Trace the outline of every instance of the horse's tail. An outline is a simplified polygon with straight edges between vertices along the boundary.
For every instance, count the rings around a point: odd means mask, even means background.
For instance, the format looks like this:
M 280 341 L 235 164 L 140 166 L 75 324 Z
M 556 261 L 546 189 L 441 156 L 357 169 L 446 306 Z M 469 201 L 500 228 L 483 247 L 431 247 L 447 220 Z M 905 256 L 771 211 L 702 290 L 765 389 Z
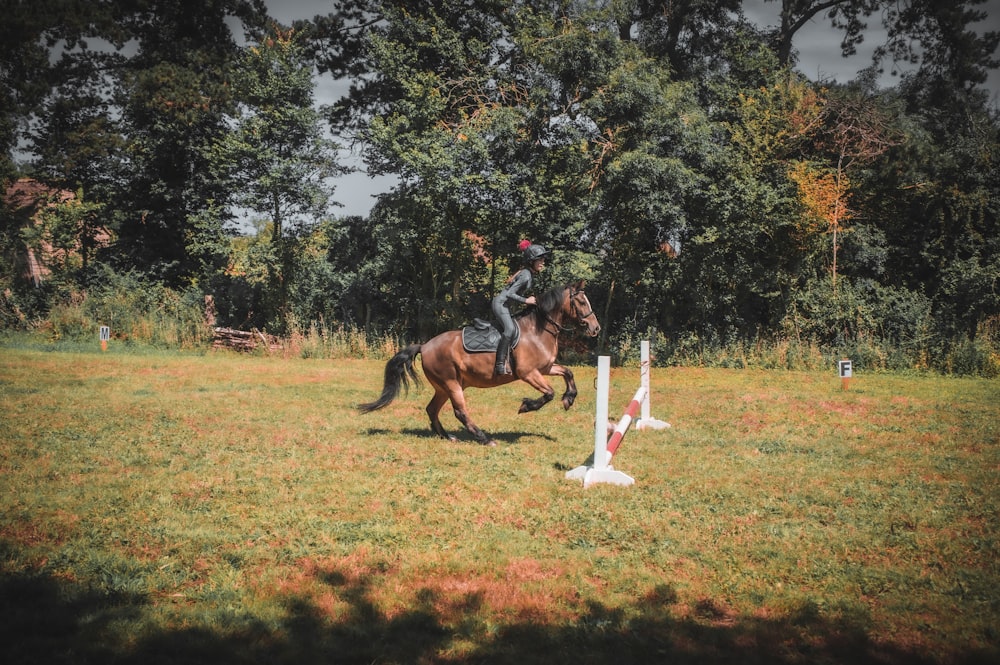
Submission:
M 419 378 L 414 369 L 413 363 L 415 356 L 421 352 L 421 344 L 412 344 L 399 352 L 388 361 L 385 368 L 383 389 L 379 398 L 375 401 L 358 405 L 358 409 L 363 413 L 368 413 L 385 407 L 398 397 L 401 387 L 404 392 L 408 392 L 411 379 L 414 384 L 419 384 Z

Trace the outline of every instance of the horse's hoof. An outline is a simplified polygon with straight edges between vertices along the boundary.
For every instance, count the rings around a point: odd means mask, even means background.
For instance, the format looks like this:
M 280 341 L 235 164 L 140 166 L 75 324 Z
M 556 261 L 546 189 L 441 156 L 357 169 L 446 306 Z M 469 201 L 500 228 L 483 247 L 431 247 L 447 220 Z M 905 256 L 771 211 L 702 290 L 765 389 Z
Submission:
M 481 444 L 482 445 L 486 447 L 496 447 L 498 443 L 494 440 L 491 439 L 486 441 Z

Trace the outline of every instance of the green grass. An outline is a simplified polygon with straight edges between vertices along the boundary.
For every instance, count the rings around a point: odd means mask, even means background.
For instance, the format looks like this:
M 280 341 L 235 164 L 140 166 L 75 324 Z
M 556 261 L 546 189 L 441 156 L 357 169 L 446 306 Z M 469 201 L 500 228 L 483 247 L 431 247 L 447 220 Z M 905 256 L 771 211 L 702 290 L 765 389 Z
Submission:
M 637 480 L 633 487 L 583 486 L 563 477 L 592 452 L 594 369 L 575 368 L 582 397 L 569 412 L 552 403 L 536 414 L 516 415 L 526 384 L 469 393 L 471 414 L 501 445 L 481 448 L 463 433 L 455 444 L 429 436 L 424 408 L 431 391 L 425 386 L 382 411 L 361 417 L 351 407 L 379 394 L 383 363 L 365 360 L 304 360 L 232 355 L 127 354 L 110 352 L 45 352 L 8 346 L 0 352 L 0 660 L 12 663 L 458 663 L 737 662 L 760 663 L 955 663 L 1000 661 L 1000 381 L 859 373 L 844 392 L 835 373 L 669 368 L 653 370 L 653 415 L 674 424 L 668 431 L 629 433 L 614 463 Z M 638 385 L 635 367 L 612 370 L 612 417 L 618 416 Z

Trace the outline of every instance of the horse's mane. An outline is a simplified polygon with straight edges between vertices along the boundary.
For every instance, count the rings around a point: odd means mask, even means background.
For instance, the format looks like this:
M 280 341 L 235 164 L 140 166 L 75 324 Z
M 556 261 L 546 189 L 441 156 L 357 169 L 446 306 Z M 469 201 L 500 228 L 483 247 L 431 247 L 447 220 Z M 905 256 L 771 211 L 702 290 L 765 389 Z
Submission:
M 515 318 L 521 318 L 533 313 L 537 313 L 550 314 L 561 307 L 563 300 L 563 295 L 568 286 L 558 286 L 547 291 L 540 296 L 536 296 L 536 305 L 534 309 L 530 308 L 522 310 Z

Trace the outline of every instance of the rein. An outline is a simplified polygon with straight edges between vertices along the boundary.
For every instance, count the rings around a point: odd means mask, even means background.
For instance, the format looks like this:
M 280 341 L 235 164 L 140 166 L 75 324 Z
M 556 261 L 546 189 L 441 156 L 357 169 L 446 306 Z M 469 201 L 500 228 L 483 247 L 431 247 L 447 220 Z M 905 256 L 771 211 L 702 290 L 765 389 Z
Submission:
M 554 332 L 549 329 L 548 325 L 543 326 L 543 331 L 551 334 L 557 338 L 561 332 L 570 330 L 572 328 L 563 327 L 560 322 L 553 319 L 547 312 L 543 312 L 547 324 L 551 323 L 557 328 Z

